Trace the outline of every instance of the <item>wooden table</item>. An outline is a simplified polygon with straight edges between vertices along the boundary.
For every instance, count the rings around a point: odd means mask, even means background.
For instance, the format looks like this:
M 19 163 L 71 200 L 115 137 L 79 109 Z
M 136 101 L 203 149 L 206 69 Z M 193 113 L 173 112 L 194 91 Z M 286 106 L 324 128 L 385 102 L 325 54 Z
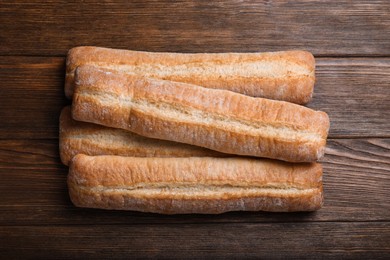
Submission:
M 390 6 L 390 1 L 277 1 L 150 1 L 141 1 L 121 1 L 85 1 L 76 4 L 65 1 L 45 1 L 41 3 L 16 3 L 19 1 L 1 1 L 0 7 L 0 256 L 6 258 L 130 258 L 134 257 L 183 258 L 247 258 L 251 257 L 288 258 L 346 257 L 351 258 L 390 258 Z M 66 183 L 67 168 L 60 163 L 58 152 L 58 119 L 61 108 L 70 103 L 63 94 L 65 58 L 68 49 L 81 45 L 91 45 L 138 50 L 184 52 L 230 52 L 273 51 L 291 49 L 307 49 L 317 57 L 317 80 L 314 97 L 309 107 L 327 112 L 331 120 L 331 128 L 325 157 L 322 161 L 324 169 L 325 206 L 317 212 L 284 214 L 235 212 L 219 215 L 192 215 L 170 216 L 132 212 L 107 211 L 75 208 L 68 198 Z

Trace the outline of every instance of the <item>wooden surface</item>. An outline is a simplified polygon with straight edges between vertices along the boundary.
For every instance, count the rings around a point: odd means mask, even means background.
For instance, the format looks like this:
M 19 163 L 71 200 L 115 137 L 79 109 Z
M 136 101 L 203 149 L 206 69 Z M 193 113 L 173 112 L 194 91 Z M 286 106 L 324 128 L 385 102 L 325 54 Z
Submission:
M 130 1 L 83 1 L 77 4 L 58 1 L 19 3 L 15 1 L 0 1 L 0 255 L 6 258 L 126 258 L 139 257 L 179 258 L 243 258 L 254 257 L 277 258 L 390 258 L 390 1 Z M 63 92 L 65 55 L 68 49 L 80 45 L 93 45 L 140 50 L 181 52 L 272 51 L 299 48 L 311 51 L 316 57 L 317 64 L 315 94 L 309 107 L 327 112 L 331 120 L 331 129 L 325 156 L 323 160 L 324 174 L 325 206 L 316 213 L 294 213 L 234 212 L 218 215 L 197 215 L 165 216 L 153 214 L 74 208 L 68 197 L 66 183 L 67 168 L 60 163 L 58 152 L 58 119 L 61 108 L 68 103 Z

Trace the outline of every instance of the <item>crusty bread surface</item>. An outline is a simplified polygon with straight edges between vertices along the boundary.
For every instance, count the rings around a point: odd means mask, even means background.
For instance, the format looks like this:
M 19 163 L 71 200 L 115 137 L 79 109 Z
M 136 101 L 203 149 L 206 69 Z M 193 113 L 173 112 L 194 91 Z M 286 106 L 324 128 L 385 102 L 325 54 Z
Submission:
M 90 156 L 79 154 L 72 159 L 68 177 L 68 184 L 71 201 L 77 206 L 82 207 L 123 210 L 130 210 L 168 214 L 181 214 L 190 213 L 215 214 L 230 211 L 271 211 L 275 212 L 312 211 L 319 209 L 323 205 L 322 182 L 322 166 L 317 163 L 301 163 L 295 164 L 265 159 L 192 157 L 188 158 L 153 158 L 106 156 Z
M 209 88 L 224 89 L 252 96 L 280 100 L 301 104 L 309 102 L 312 96 L 315 80 L 315 60 L 311 53 L 304 51 L 287 51 L 259 53 L 200 53 L 194 54 L 172 53 L 159 53 L 112 49 L 88 46 L 72 48 L 68 53 L 67 60 L 65 93 L 68 98 L 72 98 L 74 86 L 74 74 L 77 67 L 83 65 L 92 65 L 98 67 L 133 75 L 144 76 L 159 79 L 189 83 Z
M 76 86 L 73 98 L 72 115 L 74 119 L 103 125 L 128 130 L 143 136 L 154 138 L 180 142 L 204 147 L 224 153 L 271 158 L 294 162 L 309 162 L 317 160 L 323 155 L 329 128 L 329 119 L 326 113 L 283 101 L 277 101 L 260 98 L 255 98 L 224 90 L 210 89 L 184 83 L 161 80 L 113 72 L 91 66 L 80 66 L 76 71 Z
M 206 156 L 217 157 L 226 157 L 227 155 L 203 148 L 185 144 L 149 138 L 137 135 L 131 132 L 120 129 L 111 128 L 100 125 L 77 121 L 71 118 L 71 108 L 68 106 L 63 109 L 60 116 L 60 122 L 59 147 L 61 160 L 65 165 L 69 165 L 70 160 L 77 154 L 95 155 L 116 155 L 136 157 L 189 157 L 193 156 L 200 157 Z

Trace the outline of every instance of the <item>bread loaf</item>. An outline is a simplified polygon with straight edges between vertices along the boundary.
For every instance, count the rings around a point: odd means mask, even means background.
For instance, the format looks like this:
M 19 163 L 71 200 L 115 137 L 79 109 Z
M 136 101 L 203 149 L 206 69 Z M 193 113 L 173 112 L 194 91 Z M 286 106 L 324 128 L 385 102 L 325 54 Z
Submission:
M 60 122 L 59 149 L 62 162 L 67 165 L 74 156 L 78 154 L 95 155 L 116 155 L 138 157 L 187 157 L 196 156 L 201 157 L 205 156 L 218 157 L 223 157 L 227 155 L 203 148 L 180 143 L 172 142 L 144 137 L 125 130 L 117 129 L 94 124 L 77 121 L 71 118 L 71 107 L 66 107 L 61 111 Z
M 215 214 L 230 211 L 271 211 L 276 212 L 311 211 L 319 209 L 323 205 L 322 184 L 322 170 L 321 165 L 316 163 L 294 164 L 264 159 L 195 157 L 187 158 L 150 158 L 110 156 L 88 156 L 79 154 L 73 158 L 68 175 L 68 183 L 70 198 L 76 206 L 81 207 L 124 210 L 130 210 L 168 214 L 188 213 Z
M 124 73 L 150 77 L 159 79 L 189 83 L 205 87 L 229 90 L 251 96 L 282 100 L 302 104 L 306 103 L 311 100 L 315 79 L 315 60 L 311 53 L 304 51 L 288 51 L 261 53 L 202 53 L 194 54 L 172 53 L 159 53 L 112 49 L 86 46 L 88 47 L 77 47 L 70 50 L 67 57 L 65 92 L 67 97 L 72 98 L 74 83 L 74 73 L 77 67 L 83 65 L 91 65 Z
M 326 113 L 314 110 L 291 103 L 260 98 L 255 98 L 224 90 L 210 89 L 184 83 L 154 79 L 108 71 L 90 66 L 80 66 L 76 72 L 76 86 L 73 101 L 72 115 L 74 119 L 128 130 L 141 135 L 153 138 L 175 141 L 204 147 L 224 153 L 271 158 L 294 162 L 309 162 L 317 160 L 323 155 L 329 127 L 329 119 Z

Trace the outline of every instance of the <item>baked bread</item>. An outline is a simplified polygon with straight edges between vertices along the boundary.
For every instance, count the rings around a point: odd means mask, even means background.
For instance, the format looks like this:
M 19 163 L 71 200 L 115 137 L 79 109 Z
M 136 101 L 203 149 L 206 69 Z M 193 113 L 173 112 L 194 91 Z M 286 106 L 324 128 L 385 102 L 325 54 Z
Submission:
M 193 156 L 200 157 L 206 156 L 217 157 L 225 157 L 227 155 L 203 148 L 175 142 L 153 139 L 141 136 L 128 131 L 103 126 L 94 124 L 77 121 L 71 118 L 71 107 L 65 107 L 62 111 L 60 117 L 60 121 L 59 148 L 61 160 L 65 165 L 69 165 L 70 160 L 77 154 L 96 155 L 116 155 L 138 157 L 189 157 Z
M 143 136 L 154 138 L 180 142 L 199 146 L 225 153 L 278 159 L 293 162 L 309 162 L 318 160 L 323 154 L 329 127 L 329 119 L 326 113 L 314 110 L 291 103 L 251 97 L 225 90 L 209 89 L 184 83 L 154 79 L 108 71 L 90 66 L 81 66 L 76 71 L 76 86 L 73 98 L 72 115 L 74 119 L 128 130 Z
M 187 158 L 153 158 L 106 156 L 90 156 L 79 154 L 74 157 L 71 163 L 68 178 L 68 183 L 70 198 L 76 206 L 81 207 L 124 210 L 130 210 L 168 214 L 190 213 L 215 214 L 230 211 L 271 211 L 275 212 L 312 211 L 319 209 L 323 205 L 322 184 L 322 169 L 319 163 L 294 164 L 264 159 L 195 157 Z
M 312 96 L 315 79 L 315 60 L 311 53 L 304 51 L 288 51 L 261 53 L 202 53 L 194 54 L 172 53 L 159 53 L 112 49 L 86 46 L 73 48 L 68 52 L 66 74 L 65 93 L 68 98 L 72 97 L 74 84 L 74 73 L 77 67 L 83 65 L 90 65 L 115 71 L 166 80 L 182 82 L 198 85 L 205 87 L 229 90 L 251 96 L 282 100 L 302 104 L 309 102 Z

